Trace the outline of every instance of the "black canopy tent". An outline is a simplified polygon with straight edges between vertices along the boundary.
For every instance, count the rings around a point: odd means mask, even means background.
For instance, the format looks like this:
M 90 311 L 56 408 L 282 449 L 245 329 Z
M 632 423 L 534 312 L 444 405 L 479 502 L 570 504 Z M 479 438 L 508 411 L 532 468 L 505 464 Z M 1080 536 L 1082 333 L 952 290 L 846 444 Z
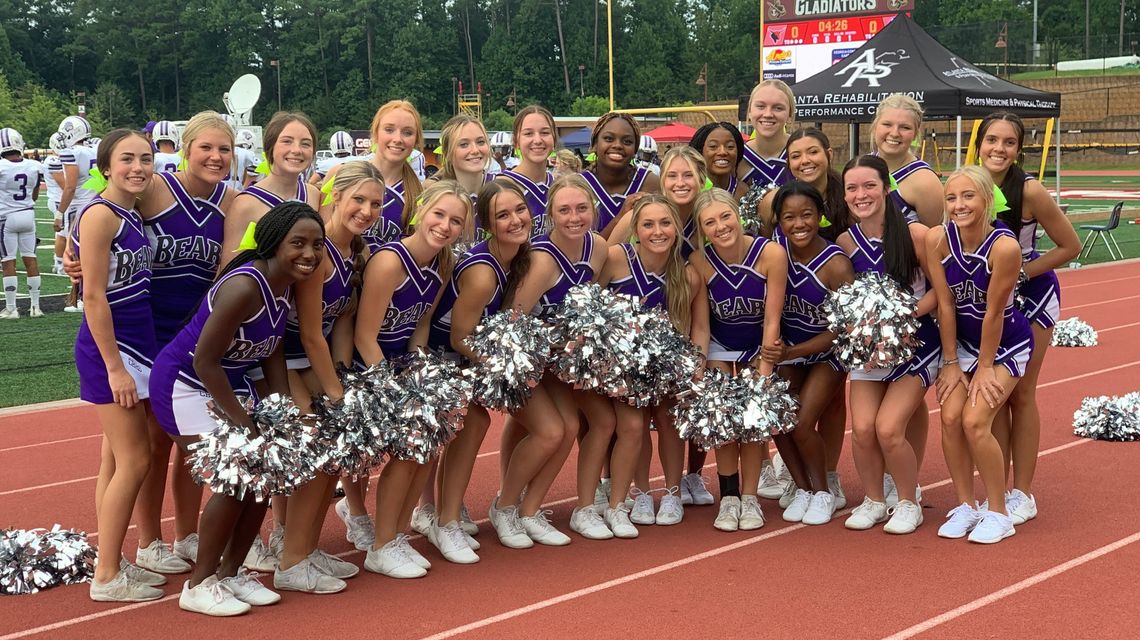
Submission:
M 957 119 L 957 149 L 962 149 L 961 118 L 980 118 L 995 111 L 1010 111 L 1027 118 L 1059 118 L 1060 112 L 1060 94 L 1035 90 L 999 78 L 974 66 L 944 47 L 905 14 L 900 14 L 877 35 L 835 65 L 791 86 L 797 100 L 796 119 L 804 121 L 861 123 L 873 121 L 877 104 L 891 93 L 902 93 L 912 97 L 923 107 L 927 120 Z M 1060 151 L 1058 134 L 1058 164 Z

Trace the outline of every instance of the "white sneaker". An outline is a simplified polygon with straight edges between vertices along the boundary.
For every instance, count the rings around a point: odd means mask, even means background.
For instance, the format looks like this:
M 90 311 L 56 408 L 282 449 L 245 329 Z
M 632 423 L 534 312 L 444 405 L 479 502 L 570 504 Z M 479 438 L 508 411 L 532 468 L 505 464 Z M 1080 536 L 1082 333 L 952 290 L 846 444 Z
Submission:
M 481 545 L 476 538 L 464 531 L 465 538 L 467 542 L 469 547 L 474 551 L 480 551 Z M 460 525 L 462 529 L 462 521 Z
M 421 577 L 427 574 L 427 570 L 419 566 L 408 552 L 399 537 L 385 544 L 379 549 L 370 549 L 367 553 L 364 568 L 372 572 L 400 579 L 408 579 Z
M 32 306 L 34 307 L 30 307 L 29 313 L 29 317 L 35 318 L 39 317 L 43 317 L 44 315 L 40 308 Z
M 947 520 L 939 529 L 937 533 L 939 537 L 957 539 L 964 537 L 974 529 L 981 520 L 982 513 L 967 503 L 963 503 L 947 513 Z
M 602 478 L 596 488 L 594 498 L 594 504 L 597 508 L 600 513 L 608 506 L 612 490 L 610 478 Z
M 0 319 L 19 319 L 20 315 L 19 314 L 18 309 L 14 308 L 10 309 L 5 308 L 4 310 L 0 310 Z
M 351 563 L 331 555 L 317 548 L 307 557 L 313 564 L 319 570 L 327 575 L 343 580 L 353 577 L 359 573 L 359 567 Z
M 801 522 L 810 506 L 813 495 L 807 491 L 799 488 L 792 485 L 794 489 L 794 493 L 793 497 L 786 507 L 782 515 L 783 520 L 789 522 Z
M 682 521 L 684 513 L 683 503 L 682 498 L 678 496 L 679 491 L 679 487 L 671 487 L 661 499 L 660 504 L 654 519 L 654 524 L 665 526 L 678 524 Z
M 921 506 L 913 502 L 906 500 L 902 500 L 891 508 L 891 518 L 885 526 L 884 531 L 891 534 L 906 534 L 913 533 L 923 521 L 922 511 Z
M 738 530 L 754 530 L 762 528 L 765 522 L 763 515 L 757 496 L 749 495 L 743 495 L 741 499 L 740 515 L 738 525 Z
M 136 554 L 136 564 L 143 568 L 157 573 L 170 574 L 179 574 L 189 572 L 191 568 L 190 564 L 173 553 L 170 547 L 160 540 L 154 540 L 145 548 L 139 548 Z
M 479 531 L 478 525 L 473 521 L 465 504 L 461 504 L 460 517 L 460 526 L 468 536 L 474 536 L 478 535 Z
M 366 551 L 371 548 L 375 540 L 375 530 L 373 518 L 366 514 L 356 516 L 350 515 L 347 500 L 343 498 L 335 504 L 335 512 L 346 525 L 346 540 L 353 544 L 355 548 L 361 551 Z
M 161 574 L 144 569 L 121 558 L 120 567 L 121 572 L 125 573 L 128 579 L 144 585 L 156 587 L 165 585 L 167 582 L 167 578 Z
M 273 575 L 273 584 L 276 589 L 315 594 L 333 594 L 344 590 L 347 586 L 346 582 L 320 571 L 309 558 L 305 558 L 291 568 L 283 570 L 277 567 Z
M 794 482 L 789 469 L 783 461 L 782 456 L 778 451 L 772 458 L 772 463 L 776 478 L 781 484 L 785 485 Z
M 791 505 L 800 490 L 794 483 L 784 484 L 783 492 L 779 498 L 778 504 L 781 508 L 786 509 Z
M 778 481 L 772 462 L 764 462 L 762 466 L 757 492 L 758 496 L 768 499 L 777 499 L 784 493 L 784 485 Z
M 844 524 L 845 527 L 852 530 L 867 530 L 886 520 L 888 507 L 884 502 L 877 502 L 866 496 L 864 501 L 857 507 L 853 511 Z
M 273 571 L 277 568 L 278 562 L 277 556 L 273 554 L 260 537 L 259 535 L 254 541 L 243 563 L 243 566 L 253 571 L 268 572 Z
M 548 546 L 564 546 L 571 542 L 570 537 L 560 531 L 549 522 L 548 516 L 552 514 L 553 510 L 541 510 L 532 516 L 520 516 L 519 521 L 530 538 L 537 543 Z
M 630 518 L 631 522 L 637 525 L 651 525 L 655 524 L 654 502 L 652 496 L 635 487 L 631 488 L 631 494 L 634 498 L 634 502 L 630 512 Z
M 716 529 L 723 531 L 730 532 L 737 531 L 739 527 L 741 508 L 741 498 L 734 496 L 722 497 L 720 502 L 718 515 L 713 524 Z
M 834 496 L 834 510 L 837 511 L 845 508 L 847 504 L 847 500 L 843 490 L 838 472 L 827 472 L 828 490 Z
M 489 506 L 489 517 L 492 525 L 501 543 L 508 548 L 521 549 L 532 547 L 534 543 L 519 521 L 518 507 L 514 505 L 498 508 L 498 495 Z
M 417 507 L 413 510 L 411 518 L 411 528 L 416 532 L 426 537 L 427 533 L 433 524 L 436 517 L 436 510 L 433 504 L 428 503 Z
M 141 602 L 155 600 L 164 596 L 164 592 L 156 587 L 137 582 L 129 578 L 126 571 L 121 570 L 110 582 L 104 584 L 94 580 L 90 583 L 89 596 L 93 601 L 106 602 Z
M 84 309 L 84 305 L 81 299 L 74 305 L 69 305 L 64 307 L 63 310 L 64 312 L 75 313 L 82 313 Z
M 593 505 L 574 509 L 570 519 L 570 529 L 587 539 L 596 540 L 606 540 L 614 537 L 614 532 L 609 529 Z
M 888 507 L 892 507 L 896 505 L 898 501 L 898 493 L 896 485 L 891 474 L 885 473 L 883 477 L 883 490 L 885 498 L 884 502 L 886 503 Z
M 811 495 L 810 503 L 803 516 L 801 521 L 805 524 L 810 525 L 822 525 L 830 522 L 835 510 L 834 505 L 834 496 L 828 491 L 818 491 Z
M 1037 514 L 1037 509 L 1034 495 L 1027 495 L 1019 489 L 1015 489 L 1007 495 L 1006 502 L 1006 510 L 1015 526 L 1019 526 L 1030 520 L 1035 518 Z
M 682 504 L 691 504 L 699 506 L 711 505 L 715 503 L 715 498 L 707 489 L 706 481 L 701 473 L 697 473 L 683 475 L 681 483 L 682 499 Z M 691 497 L 691 502 L 684 502 L 684 494 L 686 487 Z
M 412 546 L 410 537 L 406 534 L 402 533 L 397 533 L 396 540 L 398 543 L 418 566 L 425 570 L 431 569 L 432 565 L 421 553 Z
M 284 526 L 275 523 L 274 529 L 272 530 L 268 539 L 268 548 L 275 558 L 279 563 L 284 551 L 284 537 L 285 533 Z
M 199 537 L 197 533 L 192 533 L 182 539 L 174 542 L 172 548 L 174 554 L 185 561 L 192 562 L 196 562 L 199 542 Z
M 226 617 L 240 615 L 250 611 L 251 605 L 237 599 L 233 593 L 214 576 L 209 576 L 195 587 L 191 588 L 188 581 L 184 583 L 183 589 L 179 600 L 179 607 L 183 610 L 218 617 Z
M 693 505 L 693 497 L 688 484 L 690 475 L 698 475 L 696 474 L 686 474 L 683 475 L 679 486 L 680 498 L 682 505 Z
M 432 525 L 428 532 L 427 538 L 440 552 L 447 561 L 459 564 L 473 564 L 479 562 L 480 558 L 469 546 L 466 535 L 458 521 L 453 521 L 440 528 L 436 522 Z
M 604 523 L 612 533 L 614 537 L 626 539 L 638 538 L 639 534 L 637 529 L 630 520 L 629 512 L 623 503 L 615 508 L 607 508 L 604 517 Z
M 1009 516 L 992 511 L 987 511 L 983 513 L 980 521 L 967 538 L 971 542 L 985 544 L 994 544 L 1016 533 L 1012 520 Z
M 252 606 L 266 606 L 274 604 L 281 600 L 281 595 L 265 587 L 258 578 L 260 574 L 249 572 L 243 568 L 238 571 L 237 575 L 221 580 L 220 584 L 231 591 L 235 598 Z

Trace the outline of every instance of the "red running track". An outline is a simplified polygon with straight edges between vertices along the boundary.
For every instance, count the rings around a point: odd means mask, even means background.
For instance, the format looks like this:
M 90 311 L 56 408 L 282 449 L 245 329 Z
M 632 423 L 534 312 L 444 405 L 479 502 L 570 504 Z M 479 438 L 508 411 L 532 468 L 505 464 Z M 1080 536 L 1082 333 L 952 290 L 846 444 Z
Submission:
M 1140 262 L 1063 272 L 1063 317 L 1079 316 L 1100 331 L 1100 346 L 1090 349 L 1051 349 L 1041 379 L 1042 444 L 1035 488 L 1041 514 L 1010 539 L 992 547 L 938 539 L 934 532 L 955 500 L 937 440 L 937 414 L 922 473 L 925 523 L 914 535 L 894 538 L 879 531 L 851 532 L 841 527 L 846 511 L 824 528 L 786 524 L 773 500 L 763 502 L 768 524 L 758 532 L 720 533 L 710 527 L 716 507 L 689 507 L 684 522 L 676 527 L 642 527 L 639 540 L 594 542 L 576 537 L 569 547 L 511 551 L 498 545 L 489 526 L 483 523 L 481 562 L 473 566 L 450 565 L 423 539 L 414 543 L 435 565 L 427 577 L 409 582 L 362 572 L 346 592 L 330 597 L 286 593 L 281 604 L 236 619 L 215 620 L 178 611 L 174 595 L 155 603 L 120 606 L 90 602 L 85 585 L 59 588 L 35 595 L 0 599 L 0 640 L 28 637 L 109 638 L 132 634 L 169 635 L 170 625 L 193 623 L 201 632 L 244 638 L 306 637 L 334 631 L 339 637 L 463 637 L 512 638 L 641 635 L 668 637 L 931 637 L 1136 637 L 1135 576 L 1140 565 L 1140 497 L 1124 489 L 1140 483 L 1140 449 L 1137 445 L 1093 442 L 1071 436 L 1072 414 L 1084 396 L 1123 393 L 1140 388 L 1140 320 L 1132 312 L 1140 302 Z M 98 426 L 91 408 L 84 406 L 0 417 L 0 526 L 36 527 L 59 523 L 95 532 L 92 496 L 99 453 Z M 483 514 L 497 486 L 498 421 L 484 444 L 467 499 L 474 515 Z M 549 496 L 555 524 L 564 530 L 574 501 L 573 466 L 567 467 Z M 327 520 L 321 546 L 359 564 L 363 557 L 344 541 L 342 525 L 333 516 Z M 862 499 L 849 454 L 840 465 L 850 506 Z M 176 595 L 183 579 L 175 576 L 166 592 Z

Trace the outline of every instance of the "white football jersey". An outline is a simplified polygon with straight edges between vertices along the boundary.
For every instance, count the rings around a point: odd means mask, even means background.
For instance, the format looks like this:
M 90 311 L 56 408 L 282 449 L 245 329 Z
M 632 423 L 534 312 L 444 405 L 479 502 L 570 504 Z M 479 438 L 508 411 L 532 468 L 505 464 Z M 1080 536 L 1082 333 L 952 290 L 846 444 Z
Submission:
M 359 159 L 358 157 L 350 155 L 339 157 L 334 156 L 329 158 L 322 159 L 317 162 L 315 171 L 323 179 L 333 168 L 341 164 Z
M 243 190 L 245 180 L 247 176 L 256 176 L 255 169 L 259 163 L 259 159 L 253 151 L 240 147 L 235 147 L 233 158 L 231 164 L 230 177 L 227 182 L 230 187 L 238 191 Z
M 96 157 L 97 149 L 82 143 L 61 152 L 60 157 L 63 166 L 76 166 L 78 170 L 78 183 L 69 208 L 78 212 L 96 197 L 97 193 L 82 186 L 90 176 L 89 171 L 96 166 Z
M 34 160 L 24 159 L 15 162 L 0 158 L 0 219 L 6 218 L 8 214 L 33 208 L 35 202 L 33 194 L 43 175 L 43 166 Z
M 46 184 L 47 194 L 47 198 L 50 202 L 58 204 L 62 194 L 63 188 L 56 181 L 52 175 L 59 174 L 60 180 L 63 181 L 63 164 L 58 155 L 48 155 L 43 162 L 44 170 L 44 180 Z
M 181 156 L 177 153 L 156 152 L 154 155 L 154 161 L 153 163 L 154 173 L 171 173 L 176 172 L 181 161 Z

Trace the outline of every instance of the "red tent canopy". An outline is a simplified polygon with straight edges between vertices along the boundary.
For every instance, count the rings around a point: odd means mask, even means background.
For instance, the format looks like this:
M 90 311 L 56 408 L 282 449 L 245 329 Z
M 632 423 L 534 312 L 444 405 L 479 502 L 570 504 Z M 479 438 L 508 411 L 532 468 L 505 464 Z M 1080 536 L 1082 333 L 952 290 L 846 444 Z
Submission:
M 644 134 L 651 137 L 659 143 L 686 143 L 690 141 L 696 130 L 678 121 L 673 122 L 649 131 Z

